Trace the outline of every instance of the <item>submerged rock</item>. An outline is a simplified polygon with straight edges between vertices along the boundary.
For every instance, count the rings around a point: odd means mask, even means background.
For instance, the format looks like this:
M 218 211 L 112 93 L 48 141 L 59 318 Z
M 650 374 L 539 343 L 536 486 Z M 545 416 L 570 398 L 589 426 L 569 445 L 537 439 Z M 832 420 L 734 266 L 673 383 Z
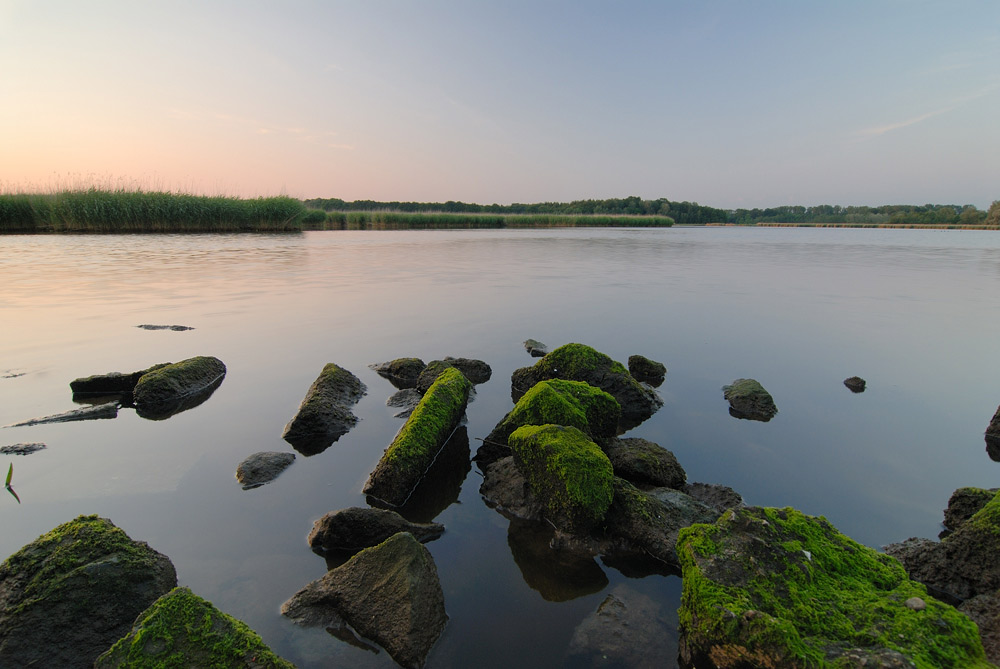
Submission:
M 244 623 L 223 612 L 185 587 L 178 587 L 159 598 L 135 620 L 130 632 L 99 657 L 93 665 L 95 669 L 123 669 L 127 667 L 158 667 L 162 666 L 209 667 L 220 669 L 294 669 L 294 665 L 278 657 L 263 641 L 260 636 Z
M 431 649 L 443 631 L 447 620 L 442 589 L 433 559 L 427 549 L 408 533 L 398 533 L 376 546 L 362 550 L 344 564 L 327 572 L 325 576 L 309 584 L 282 605 L 282 613 L 299 625 L 342 629 L 345 622 L 361 635 L 381 645 L 397 663 L 405 667 L 422 667 Z
M 662 363 L 651 360 L 641 355 L 631 355 L 628 359 L 628 369 L 630 374 L 638 381 L 649 384 L 654 387 L 657 387 L 663 383 L 667 371 L 666 367 Z
M 327 363 L 308 390 L 295 415 L 285 426 L 282 438 L 303 455 L 311 456 L 322 452 L 350 430 L 359 421 L 350 409 L 365 394 L 366 387 L 355 375 L 333 363 Z
M 364 492 L 394 506 L 399 506 L 405 503 L 455 429 L 464 415 L 472 385 L 459 370 L 452 368 L 444 371 L 429 389 L 385 452 L 364 487 Z
M 194 328 L 190 326 L 178 325 L 164 325 L 142 324 L 135 327 L 146 330 L 159 330 L 184 331 L 193 330 Z
M 398 391 L 389 397 L 386 403 L 388 407 L 400 408 L 403 410 L 393 415 L 394 417 L 405 418 L 409 416 L 419 403 L 423 395 L 414 388 L 406 388 Z
M 909 579 L 896 560 L 843 536 L 824 518 L 807 516 L 795 510 L 752 507 L 726 512 L 714 525 L 695 525 L 681 531 L 676 547 L 683 567 L 683 590 L 680 613 L 680 654 L 682 666 L 748 667 L 868 666 L 987 667 L 987 663 L 974 623 L 951 607 L 927 595 L 924 586 Z M 906 605 L 913 596 L 925 601 L 924 610 Z
M 70 382 L 70 387 L 75 399 L 97 396 L 112 396 L 116 395 L 124 397 L 131 403 L 131 398 L 136 385 L 141 377 L 146 374 L 166 366 L 171 363 L 161 363 L 145 369 L 129 373 L 113 372 L 78 378 Z
M 54 423 L 116 418 L 120 404 L 116 401 L 68 411 L 63 413 L 42 417 L 4 426 L 5 427 L 20 427 Z
M 673 453 L 653 442 L 639 438 L 619 438 L 610 440 L 604 444 L 604 449 L 613 467 L 615 475 L 639 485 L 647 485 L 684 490 L 686 485 L 686 474 Z
M 279 452 L 260 452 L 249 456 L 238 465 L 236 472 L 236 478 L 245 490 L 259 487 L 272 481 L 295 461 L 295 455 L 291 453 Z
M 844 385 L 854 393 L 861 393 L 865 391 L 866 387 L 866 381 L 860 377 L 854 376 L 844 380 Z
M 209 356 L 199 356 L 178 362 L 161 366 L 141 376 L 136 385 L 133 394 L 135 406 L 138 414 L 143 417 L 156 420 L 164 419 L 199 405 L 208 399 L 221 384 L 226 374 L 226 368 L 220 359 Z
M 0 453 L 12 455 L 25 455 L 33 453 L 46 448 L 45 443 L 21 443 L 17 444 L 0 447 Z
M 491 378 L 492 372 L 491 367 L 486 363 L 480 360 L 461 358 L 446 357 L 442 360 L 435 360 L 428 363 L 417 379 L 416 389 L 424 394 L 445 369 L 452 368 L 458 369 L 472 384 L 477 385 L 487 382 Z
M 81 516 L 48 532 L 6 559 L 0 566 L 0 667 L 92 667 L 96 658 L 127 633 L 137 615 L 159 597 L 177 585 L 176 573 L 169 559 L 142 542 L 133 541 L 109 520 L 95 516 Z
M 371 364 L 369 367 L 388 380 L 398 389 L 416 388 L 417 380 L 427 365 L 418 358 L 399 358 L 388 362 Z
M 723 386 L 724 398 L 730 402 L 730 414 L 737 418 L 766 422 L 773 418 L 778 411 L 770 394 L 755 379 L 736 379 L 732 384 Z
M 542 342 L 529 338 L 522 343 L 524 347 L 531 357 L 544 357 L 549 351 L 547 346 Z
M 313 528 L 308 537 L 308 543 L 315 552 L 322 553 L 337 551 L 354 552 L 377 545 L 399 532 L 409 532 L 417 541 L 424 542 L 439 538 L 444 531 L 444 526 L 437 523 L 412 523 L 394 511 L 381 509 L 352 507 L 328 513 L 315 522 Z

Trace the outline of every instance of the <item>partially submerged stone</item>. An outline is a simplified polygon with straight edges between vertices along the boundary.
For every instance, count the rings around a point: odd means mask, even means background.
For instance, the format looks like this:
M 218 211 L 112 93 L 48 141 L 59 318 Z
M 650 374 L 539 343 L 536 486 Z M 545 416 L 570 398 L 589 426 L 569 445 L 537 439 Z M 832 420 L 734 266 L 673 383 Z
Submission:
M 177 325 L 166 325 L 146 324 L 142 324 L 135 327 L 146 330 L 158 330 L 181 331 L 187 331 L 195 329 L 191 326 Z
M 398 389 L 415 388 L 420 374 L 427 365 L 418 358 L 408 357 L 410 358 L 400 358 L 387 362 L 371 364 L 369 367 L 388 380 Z
M 226 374 L 226 368 L 220 359 L 209 356 L 199 356 L 159 367 L 141 376 L 136 385 L 133 394 L 135 406 L 138 414 L 146 418 L 157 420 L 166 418 L 199 405 L 208 399 L 221 384 Z
M 408 417 L 420 402 L 422 395 L 416 388 L 407 388 L 398 391 L 389 397 L 386 403 L 387 406 L 402 409 L 394 415 L 394 417 L 403 418 Z
M 241 621 L 223 612 L 185 587 L 177 587 L 158 599 L 136 619 L 130 632 L 99 657 L 93 665 L 95 669 L 122 669 L 136 667 L 209 667 L 220 669 L 294 669 L 294 665 L 278 657 L 263 641 L 258 634 Z
M 78 378 L 70 382 L 70 387 L 75 399 L 96 396 L 110 396 L 117 395 L 129 398 L 129 403 L 136 385 L 142 376 L 165 366 L 171 363 L 161 363 L 145 369 L 129 373 L 113 372 Z
M 159 597 L 177 585 L 176 573 L 169 559 L 142 542 L 134 541 L 108 520 L 94 516 L 81 516 L 48 532 L 6 559 L 0 566 L 0 667 L 92 667 L 96 658 L 126 633 L 138 615 Z
M 855 393 L 861 393 L 865 391 L 866 387 L 866 381 L 858 376 L 853 376 L 844 380 L 844 385 L 850 390 Z
M 896 560 L 843 536 L 824 518 L 807 516 L 791 508 L 781 509 L 749 507 L 727 512 L 713 525 L 695 525 L 681 531 L 677 547 L 683 570 L 683 590 L 680 613 L 680 653 L 682 666 L 747 667 L 879 666 L 988 667 L 975 625 L 952 607 L 927 595 L 924 587 L 909 578 Z M 923 611 L 906 605 L 906 601 L 917 596 L 926 603 Z
M 755 379 L 736 379 L 732 384 L 723 386 L 724 398 L 730 402 L 730 414 L 737 418 L 768 422 L 778 411 L 770 394 Z
M 97 405 L 80 408 L 57 414 L 33 419 L 4 426 L 5 427 L 21 427 L 55 423 L 105 419 L 112 419 L 117 417 L 120 402 L 114 401 Z
M 543 343 L 537 340 L 529 338 L 522 343 L 524 347 L 531 357 L 544 357 L 549 351 L 547 346 Z
M 422 667 L 431 649 L 443 631 L 447 620 L 442 590 L 434 561 L 428 550 L 409 533 L 398 533 L 376 546 L 362 550 L 345 563 L 305 587 L 282 605 L 281 613 L 300 625 L 339 629 L 346 623 L 362 636 L 381 645 L 396 662 L 404 667 Z
M 407 532 L 420 542 L 430 541 L 441 536 L 445 529 L 443 525 L 436 523 L 414 523 L 407 520 L 392 510 L 370 508 L 352 507 L 328 513 L 316 521 L 308 537 L 308 542 L 313 551 L 323 553 L 336 551 L 353 552 L 377 545 L 399 532 Z
M 996 488 L 988 489 L 973 487 L 964 487 L 955 490 L 949 498 L 948 505 L 944 512 L 943 524 L 945 529 L 939 536 L 942 538 L 957 530 L 970 518 L 978 512 L 992 500 L 1000 489 Z
M 365 493 L 396 507 L 405 503 L 463 417 L 467 404 L 472 384 L 458 369 L 450 368 L 443 371 L 426 393 L 383 455 L 364 488 Z
M 21 443 L 0 447 L 0 453 L 11 455 L 26 455 L 45 449 L 46 445 L 43 443 L 33 442 L 35 443 Z
M 1000 449 L 1000 406 L 998 408 L 988 425 L 985 432 L 985 438 L 988 449 L 996 450 Z
M 295 454 L 283 452 L 259 452 L 249 456 L 238 465 L 236 472 L 236 478 L 245 490 L 256 488 L 271 482 L 289 466 L 295 461 Z
M 365 394 L 366 386 L 351 372 L 333 363 L 327 363 L 308 390 L 295 415 L 285 426 L 282 437 L 303 455 L 310 456 L 322 452 L 350 430 L 359 421 L 350 409 Z
M 484 361 L 466 358 L 446 357 L 442 360 L 436 360 L 429 362 L 419 376 L 416 383 L 416 389 L 423 394 L 446 368 L 457 368 L 472 384 L 477 385 L 487 382 L 491 378 L 492 372 L 491 367 Z
M 628 359 L 628 369 L 630 374 L 637 380 L 641 382 L 650 384 L 654 387 L 661 385 L 664 380 L 667 370 L 664 364 L 652 360 L 641 355 L 631 355 Z
M 638 485 L 646 485 L 684 490 L 686 485 L 686 473 L 673 453 L 653 442 L 640 438 L 619 438 L 610 440 L 603 445 L 616 475 Z

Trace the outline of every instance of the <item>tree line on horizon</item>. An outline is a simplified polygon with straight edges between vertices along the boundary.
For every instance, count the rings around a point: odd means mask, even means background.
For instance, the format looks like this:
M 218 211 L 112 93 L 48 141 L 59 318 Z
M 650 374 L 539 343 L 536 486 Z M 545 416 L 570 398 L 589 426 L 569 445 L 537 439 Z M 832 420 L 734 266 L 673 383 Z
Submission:
M 669 216 L 679 225 L 701 225 L 715 223 L 750 225 L 761 223 L 912 225 L 1000 225 L 1000 200 L 994 202 L 986 212 L 972 205 L 932 204 L 917 205 L 845 206 L 838 205 L 794 206 L 728 210 L 701 205 L 696 202 L 675 202 L 664 198 L 645 200 L 637 196 L 621 198 L 577 200 L 568 203 L 548 202 L 529 204 L 515 203 L 508 205 L 493 204 L 483 205 L 458 201 L 436 202 L 384 202 L 369 200 L 346 201 L 338 198 L 315 198 L 302 201 L 307 207 L 327 211 L 379 211 L 511 214 L 611 215 L 618 216 Z

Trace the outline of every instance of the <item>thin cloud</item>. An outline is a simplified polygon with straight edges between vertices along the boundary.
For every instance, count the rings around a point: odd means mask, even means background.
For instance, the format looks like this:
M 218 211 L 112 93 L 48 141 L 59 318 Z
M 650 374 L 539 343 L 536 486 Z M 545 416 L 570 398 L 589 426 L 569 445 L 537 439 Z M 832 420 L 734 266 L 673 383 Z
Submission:
M 880 136 L 890 132 L 915 125 L 932 118 L 951 112 L 988 95 L 1000 88 L 1000 83 L 994 83 L 984 86 L 972 94 L 958 98 L 951 105 L 901 121 L 869 127 L 859 131 L 855 134 L 863 138 Z
M 325 145 L 329 148 L 344 149 L 354 149 L 353 145 L 337 143 L 333 144 L 328 142 L 333 138 L 340 135 L 335 131 L 316 131 L 300 126 L 277 126 L 264 123 L 259 120 L 222 112 L 211 113 L 207 115 L 184 109 L 172 108 L 167 110 L 168 116 L 175 120 L 189 122 L 206 121 L 218 123 L 222 122 L 228 126 L 240 128 L 249 133 L 256 135 L 272 135 L 278 137 L 283 136 L 300 142 L 319 145 Z

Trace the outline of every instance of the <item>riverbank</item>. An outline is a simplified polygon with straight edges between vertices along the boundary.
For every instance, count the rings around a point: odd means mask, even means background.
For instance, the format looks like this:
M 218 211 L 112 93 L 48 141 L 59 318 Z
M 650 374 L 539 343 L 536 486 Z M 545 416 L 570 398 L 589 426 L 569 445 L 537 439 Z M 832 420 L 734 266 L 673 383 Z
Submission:
M 768 223 L 742 224 L 714 223 L 705 225 L 712 227 L 793 227 L 816 228 L 872 228 L 895 229 L 935 229 L 958 230 L 1000 230 L 1000 226 L 974 225 L 903 224 L 875 223 L 792 223 L 766 222 Z
M 422 229 L 494 229 L 517 228 L 584 227 L 671 227 L 675 221 L 665 216 L 529 214 L 490 214 L 468 213 L 372 211 L 340 212 L 327 212 L 324 220 L 316 220 L 311 210 L 304 223 L 305 229 L 324 230 L 399 230 Z

